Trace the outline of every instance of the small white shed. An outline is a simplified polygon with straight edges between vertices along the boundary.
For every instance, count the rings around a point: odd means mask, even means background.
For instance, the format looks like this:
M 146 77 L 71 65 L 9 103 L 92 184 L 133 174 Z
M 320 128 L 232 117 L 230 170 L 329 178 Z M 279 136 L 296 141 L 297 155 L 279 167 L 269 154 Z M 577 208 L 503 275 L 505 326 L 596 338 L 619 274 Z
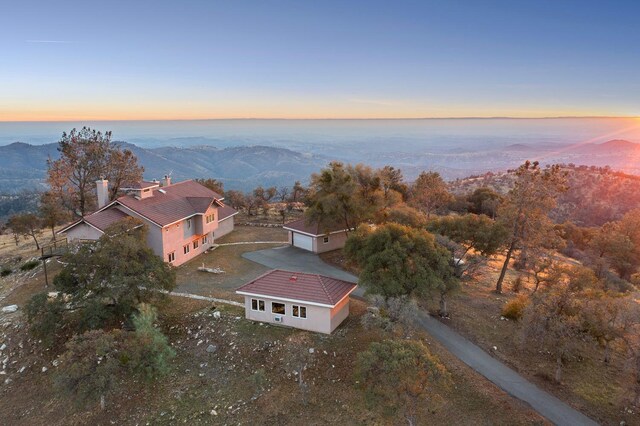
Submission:
M 320 275 L 280 270 L 273 270 L 245 284 L 237 289 L 236 293 L 245 296 L 245 318 L 256 321 L 279 324 L 311 331 L 329 334 L 349 316 L 349 296 L 357 287 L 357 284 Z

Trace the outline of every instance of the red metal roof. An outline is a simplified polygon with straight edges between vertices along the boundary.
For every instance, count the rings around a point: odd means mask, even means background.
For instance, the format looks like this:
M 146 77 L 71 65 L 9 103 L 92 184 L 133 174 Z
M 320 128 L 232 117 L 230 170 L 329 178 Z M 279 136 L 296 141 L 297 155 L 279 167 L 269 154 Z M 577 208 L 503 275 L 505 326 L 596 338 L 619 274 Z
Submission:
M 220 221 L 225 219 L 238 213 L 238 211 L 237 211 L 231 207 L 225 205 L 225 206 L 218 208 L 218 220 Z
M 345 281 L 336 279 L 321 275 L 279 270 L 273 270 L 238 288 L 236 292 L 240 294 L 246 294 L 269 297 L 276 299 L 285 299 L 310 303 L 314 303 L 333 307 L 341 300 L 355 289 L 358 285 Z
M 111 208 L 87 216 L 83 218 L 83 220 L 102 231 L 104 231 L 111 225 L 129 216 L 125 213 L 115 208 Z
M 345 231 L 346 230 L 344 225 L 325 225 L 321 226 L 319 222 L 307 222 L 307 218 L 303 218 L 290 222 L 289 222 L 284 225 L 284 229 L 296 231 L 308 234 L 315 236 L 320 236 L 328 234 L 335 232 Z
M 125 183 L 121 185 L 121 189 L 144 189 L 160 185 L 159 182 L 141 181 L 137 182 L 131 183 Z
M 153 195 L 142 199 L 138 199 L 131 195 L 126 195 L 119 198 L 115 201 L 157 224 L 163 226 L 182 220 L 193 215 L 205 213 L 211 204 L 215 203 L 219 206 L 224 206 L 219 200 L 222 196 L 194 181 L 188 180 L 160 188 L 153 188 Z

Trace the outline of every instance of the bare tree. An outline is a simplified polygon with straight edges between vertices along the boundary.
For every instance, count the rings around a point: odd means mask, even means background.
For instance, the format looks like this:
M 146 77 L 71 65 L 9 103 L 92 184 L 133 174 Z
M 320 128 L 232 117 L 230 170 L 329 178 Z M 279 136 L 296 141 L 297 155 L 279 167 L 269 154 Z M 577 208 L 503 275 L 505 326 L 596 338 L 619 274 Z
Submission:
M 42 223 L 39 217 L 33 214 L 26 213 L 28 214 L 21 214 L 15 215 L 9 218 L 8 223 L 9 228 L 11 228 L 17 245 L 18 244 L 18 240 L 17 236 L 31 237 L 34 241 L 38 250 L 40 249 L 39 243 L 37 239 Z

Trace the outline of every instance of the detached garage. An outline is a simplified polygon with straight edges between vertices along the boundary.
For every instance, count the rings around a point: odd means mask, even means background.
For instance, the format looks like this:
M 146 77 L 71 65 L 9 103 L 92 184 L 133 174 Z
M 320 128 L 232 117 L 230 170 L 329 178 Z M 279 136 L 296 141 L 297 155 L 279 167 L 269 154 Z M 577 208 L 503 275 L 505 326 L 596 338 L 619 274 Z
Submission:
M 283 229 L 287 230 L 289 234 L 289 244 L 302 249 L 316 253 L 321 253 L 337 249 L 344 247 L 348 234 L 348 230 L 341 227 L 329 227 L 329 229 L 323 228 L 317 223 L 307 223 L 305 217 L 288 223 L 284 225 Z
M 273 270 L 238 288 L 236 293 L 245 297 L 245 317 L 251 320 L 284 325 L 315 332 L 329 334 L 343 322 L 349 315 L 349 295 L 357 288 L 356 284 L 320 275 L 286 271 L 282 270 Z

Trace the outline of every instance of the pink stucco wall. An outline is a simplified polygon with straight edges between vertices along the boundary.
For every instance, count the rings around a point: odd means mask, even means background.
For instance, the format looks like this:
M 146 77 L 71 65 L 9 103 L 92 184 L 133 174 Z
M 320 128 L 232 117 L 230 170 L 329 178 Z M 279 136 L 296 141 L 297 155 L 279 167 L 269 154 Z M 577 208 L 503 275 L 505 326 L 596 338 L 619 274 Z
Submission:
M 72 228 L 66 232 L 67 241 L 88 240 L 97 240 L 102 236 L 102 232 L 84 223 L 80 223 Z
M 161 231 L 157 226 L 154 227 L 157 233 L 160 230 L 162 239 L 162 254 L 160 254 L 166 262 L 171 252 L 175 253 L 175 260 L 170 264 L 177 266 L 182 264 L 192 259 L 210 248 L 213 243 L 213 234 L 218 227 L 218 215 L 216 207 L 212 207 L 203 215 L 196 215 L 191 218 L 191 227 L 188 223 L 189 219 L 164 227 Z M 213 213 L 215 217 L 214 221 L 208 224 L 205 222 L 205 216 Z M 184 245 L 189 245 L 189 252 L 185 255 L 184 250 Z M 202 240 L 205 235 L 207 238 L 207 242 L 203 244 Z M 194 249 L 194 241 L 198 241 L 198 247 Z
M 215 231 L 215 239 L 221 238 L 223 236 L 228 234 L 234 230 L 234 216 L 231 216 L 219 222 L 218 227 Z
M 324 243 L 324 237 L 321 236 L 313 239 L 313 251 L 316 253 L 322 253 L 338 249 L 343 248 L 346 242 L 348 236 L 348 232 L 341 232 L 337 233 L 328 235 L 329 239 L 329 243 Z
M 284 302 L 275 298 L 271 298 L 250 296 L 245 296 L 245 314 L 246 318 L 251 320 L 287 326 L 305 330 L 327 334 L 332 333 L 341 322 L 349 316 L 349 297 L 347 297 L 340 303 L 333 308 L 310 305 L 300 302 Z M 271 313 L 271 302 L 285 303 L 285 315 L 281 315 L 282 321 L 277 323 L 274 318 L 278 315 Z M 303 319 L 292 316 L 292 305 L 306 306 L 307 310 L 307 318 Z M 265 311 L 256 311 L 252 310 L 251 299 L 265 300 Z
M 147 243 L 154 253 L 168 262 L 170 253 L 175 253 L 175 260 L 170 264 L 177 266 L 191 260 L 211 247 L 214 240 L 214 233 L 218 228 L 218 214 L 217 207 L 213 206 L 203 215 L 198 215 L 161 228 L 157 225 L 133 211 L 116 204 L 112 208 L 116 208 L 133 217 L 140 219 L 148 227 Z M 90 226 L 82 223 L 70 229 L 66 233 L 68 240 L 86 239 L 97 240 L 103 233 Z M 232 232 L 233 228 L 233 218 L 227 218 L 224 229 L 224 233 Z M 214 220 L 207 224 L 205 216 L 214 213 Z M 189 252 L 184 254 L 184 245 L 189 245 Z M 203 244 L 203 239 L 206 235 L 207 242 Z M 197 248 L 193 246 L 197 240 Z M 191 222 L 189 227 L 188 220 Z

